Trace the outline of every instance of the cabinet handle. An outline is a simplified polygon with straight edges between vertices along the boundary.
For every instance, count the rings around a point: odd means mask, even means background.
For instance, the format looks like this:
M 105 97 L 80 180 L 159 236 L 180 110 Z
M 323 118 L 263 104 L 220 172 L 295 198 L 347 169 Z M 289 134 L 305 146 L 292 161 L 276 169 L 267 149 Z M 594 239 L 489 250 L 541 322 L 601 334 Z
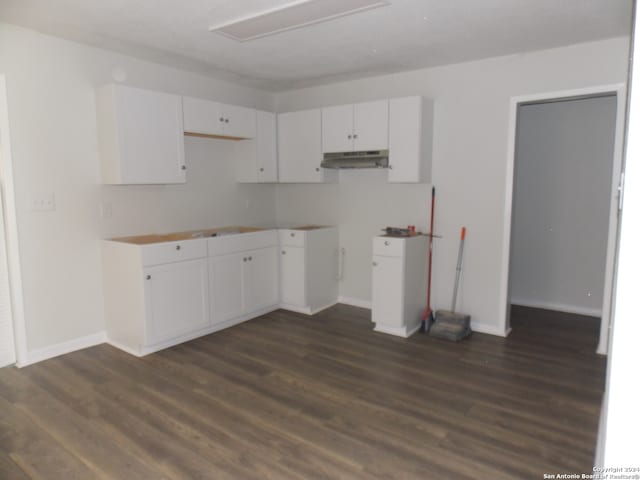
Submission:
M 182 165 L 181 168 L 181 170 L 186 170 L 187 169 L 186 165 Z
M 146 275 L 146 279 L 149 280 L 151 279 L 151 275 Z
M 222 117 L 220 117 L 219 121 L 222 122 L 224 122 L 224 118 Z
M 181 250 L 181 246 L 180 245 L 176 245 L 176 250 Z
M 385 246 L 389 246 L 389 241 L 385 241 L 384 244 Z
M 388 165 L 388 169 L 391 170 L 393 169 L 393 166 L 392 165 Z
M 243 259 L 243 262 L 246 262 L 247 260 L 247 259 L 245 256 Z
M 295 233 L 290 233 L 290 235 L 291 237 L 295 237 Z
M 264 168 L 260 168 L 259 170 L 260 172 L 264 172 Z
M 286 255 L 286 251 L 282 251 L 281 253 L 282 255 Z
M 252 261 L 252 256 L 249 256 L 248 259 L 248 261 Z
M 320 171 L 320 168 L 317 168 L 315 169 L 317 173 L 318 172 Z
M 373 262 L 372 264 L 374 267 L 378 265 L 378 263 L 377 262 Z
M 356 135 L 355 133 L 353 136 L 354 139 L 357 139 L 358 137 L 357 133 Z
M 352 135 L 348 135 L 348 139 L 352 139 Z
M 227 117 L 225 120 L 225 123 L 229 123 L 229 119 Z

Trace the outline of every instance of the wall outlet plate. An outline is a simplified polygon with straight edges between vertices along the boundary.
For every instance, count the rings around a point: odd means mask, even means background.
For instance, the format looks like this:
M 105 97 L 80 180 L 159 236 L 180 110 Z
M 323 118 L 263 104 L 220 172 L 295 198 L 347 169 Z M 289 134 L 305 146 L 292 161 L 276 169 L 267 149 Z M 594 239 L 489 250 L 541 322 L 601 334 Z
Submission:
M 55 211 L 56 209 L 55 197 L 54 193 L 43 193 L 34 195 L 31 200 L 31 211 L 44 212 L 51 211 Z

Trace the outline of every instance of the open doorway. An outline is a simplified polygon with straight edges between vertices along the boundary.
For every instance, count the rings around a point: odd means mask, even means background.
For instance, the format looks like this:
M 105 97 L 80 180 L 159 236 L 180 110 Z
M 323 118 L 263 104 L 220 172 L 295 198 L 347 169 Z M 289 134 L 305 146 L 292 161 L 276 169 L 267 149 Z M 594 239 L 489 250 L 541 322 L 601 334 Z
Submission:
M 19 366 L 26 365 L 27 359 L 26 338 L 24 320 L 22 285 L 20 268 L 13 170 L 11 153 L 8 108 L 5 76 L 0 73 L 0 367 L 15 363 Z
M 590 349 L 597 343 L 599 353 L 606 353 L 611 300 L 617 226 L 617 184 L 620 176 L 621 136 L 619 131 L 623 126 L 623 88 L 617 87 L 570 95 L 564 94 L 514 99 L 513 177 L 507 302 L 514 305 L 513 316 L 534 316 L 552 333 L 554 325 L 581 329 Z

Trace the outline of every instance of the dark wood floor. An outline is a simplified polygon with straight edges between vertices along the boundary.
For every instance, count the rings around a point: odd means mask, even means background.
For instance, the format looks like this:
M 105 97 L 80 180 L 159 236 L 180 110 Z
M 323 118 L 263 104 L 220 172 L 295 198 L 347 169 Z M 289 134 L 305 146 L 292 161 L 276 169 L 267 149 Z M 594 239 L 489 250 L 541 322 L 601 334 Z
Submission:
M 367 310 L 339 305 L 311 318 L 281 310 L 242 325 L 139 359 L 104 344 L 18 370 L 12 367 L 0 370 L 0 479 L 289 479 L 337 478 L 374 479 L 541 479 L 544 472 L 591 472 L 606 361 L 596 355 L 597 320 L 514 307 L 513 333 L 507 340 L 478 333 L 458 345 L 421 335 L 405 340 L 372 332 Z

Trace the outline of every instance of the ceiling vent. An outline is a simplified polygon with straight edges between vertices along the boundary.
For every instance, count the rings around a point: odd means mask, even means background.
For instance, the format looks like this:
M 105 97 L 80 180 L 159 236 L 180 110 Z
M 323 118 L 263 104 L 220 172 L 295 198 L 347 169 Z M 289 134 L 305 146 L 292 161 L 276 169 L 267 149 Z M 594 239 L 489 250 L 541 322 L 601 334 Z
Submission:
M 336 18 L 391 4 L 389 0 L 298 0 L 279 7 L 262 12 L 258 14 L 240 18 L 223 24 L 211 26 L 210 31 L 219 33 L 235 40 L 243 42 L 322 22 Z

